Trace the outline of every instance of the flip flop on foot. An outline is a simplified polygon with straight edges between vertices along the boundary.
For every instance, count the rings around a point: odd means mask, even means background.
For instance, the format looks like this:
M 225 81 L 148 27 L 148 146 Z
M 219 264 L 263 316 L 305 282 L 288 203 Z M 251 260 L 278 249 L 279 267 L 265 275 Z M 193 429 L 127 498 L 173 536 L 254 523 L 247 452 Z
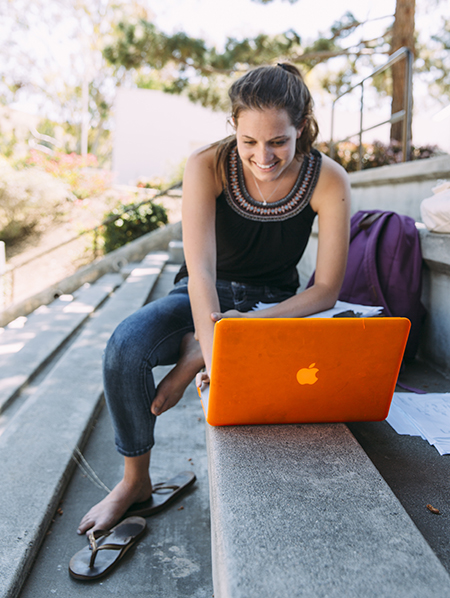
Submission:
M 109 531 L 101 530 L 97 530 L 89 535 L 89 546 L 87 546 L 75 554 L 70 561 L 69 566 L 69 573 L 74 579 L 88 581 L 97 579 L 109 573 L 119 562 L 131 546 L 133 546 L 145 531 L 146 525 L 145 518 L 137 517 L 130 517 L 124 520 Z
M 191 471 L 186 471 L 180 473 L 173 478 L 165 482 L 153 485 L 153 489 L 152 496 L 146 501 L 133 504 L 124 515 L 124 517 L 134 516 L 149 517 L 161 511 L 170 503 L 182 494 L 195 482 L 196 478 L 195 474 Z

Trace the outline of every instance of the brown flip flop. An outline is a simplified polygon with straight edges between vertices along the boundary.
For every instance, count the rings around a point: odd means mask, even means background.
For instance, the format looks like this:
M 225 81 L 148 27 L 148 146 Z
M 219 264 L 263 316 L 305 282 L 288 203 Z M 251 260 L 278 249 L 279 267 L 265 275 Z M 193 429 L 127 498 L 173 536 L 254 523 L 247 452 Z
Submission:
M 126 553 L 130 547 L 134 545 L 144 532 L 146 527 L 146 521 L 141 517 L 129 517 L 114 527 L 110 531 L 98 530 L 89 535 L 89 546 L 87 546 L 75 554 L 70 561 L 69 566 L 69 573 L 74 579 L 88 581 L 97 579 L 104 576 L 114 568 Z
M 151 497 L 146 501 L 133 504 L 124 515 L 126 517 L 132 516 L 149 517 L 161 511 L 170 503 L 182 494 L 195 482 L 196 478 L 195 474 L 191 471 L 186 471 L 180 473 L 173 478 L 165 482 L 153 485 L 153 492 Z

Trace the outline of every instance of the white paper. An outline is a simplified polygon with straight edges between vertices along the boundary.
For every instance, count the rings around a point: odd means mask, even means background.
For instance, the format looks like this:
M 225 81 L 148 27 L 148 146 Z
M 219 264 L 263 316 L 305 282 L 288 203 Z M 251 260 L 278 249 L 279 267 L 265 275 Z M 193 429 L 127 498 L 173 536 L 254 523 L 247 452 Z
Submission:
M 370 306 L 355 304 L 350 303 L 341 301 L 337 301 L 334 307 L 330 309 L 307 316 L 309 318 L 329 318 L 346 311 L 350 310 L 360 317 L 371 317 L 379 315 L 383 311 L 383 307 L 379 306 Z
M 337 301 L 334 307 L 328 310 L 316 313 L 305 317 L 312 318 L 329 318 L 333 317 L 337 314 L 350 310 L 361 317 L 371 317 L 379 315 L 383 311 L 383 307 L 377 306 L 368 306 L 340 301 Z M 278 303 L 265 303 L 259 302 L 251 311 L 256 311 L 272 307 L 278 305 Z
M 450 453 L 450 393 L 430 393 L 426 394 L 404 393 L 394 393 L 393 399 L 387 421 L 399 434 L 405 434 L 422 437 L 435 447 L 441 455 Z

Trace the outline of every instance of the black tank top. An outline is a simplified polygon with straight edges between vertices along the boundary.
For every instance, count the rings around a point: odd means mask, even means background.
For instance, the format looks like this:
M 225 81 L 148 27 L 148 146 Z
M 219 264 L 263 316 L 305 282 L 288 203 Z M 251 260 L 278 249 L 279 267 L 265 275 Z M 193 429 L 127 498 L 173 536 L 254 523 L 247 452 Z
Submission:
M 227 179 L 228 184 L 216 200 L 217 279 L 240 282 L 260 286 L 265 285 L 295 292 L 299 285 L 299 279 L 296 267 L 305 250 L 316 214 L 310 206 L 310 200 L 319 176 L 321 165 L 321 153 L 314 149 L 304 159 L 297 179 L 289 194 L 279 201 L 264 205 L 254 200 L 249 194 L 245 186 L 242 165 L 236 146 L 230 152 L 228 159 Z M 184 263 L 175 279 L 175 283 L 188 274 Z

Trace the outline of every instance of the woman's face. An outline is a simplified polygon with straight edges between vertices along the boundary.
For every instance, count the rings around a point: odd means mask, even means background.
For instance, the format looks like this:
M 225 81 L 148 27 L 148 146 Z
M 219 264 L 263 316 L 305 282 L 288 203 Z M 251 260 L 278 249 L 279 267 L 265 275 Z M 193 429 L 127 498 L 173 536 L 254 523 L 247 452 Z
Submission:
M 266 182 L 274 181 L 283 173 L 289 170 L 292 166 L 296 151 L 296 141 L 300 136 L 303 129 L 297 129 L 292 125 L 288 113 L 283 109 L 270 108 L 272 109 L 249 109 L 241 111 L 236 125 L 237 148 L 244 167 L 250 170 L 259 181 Z

